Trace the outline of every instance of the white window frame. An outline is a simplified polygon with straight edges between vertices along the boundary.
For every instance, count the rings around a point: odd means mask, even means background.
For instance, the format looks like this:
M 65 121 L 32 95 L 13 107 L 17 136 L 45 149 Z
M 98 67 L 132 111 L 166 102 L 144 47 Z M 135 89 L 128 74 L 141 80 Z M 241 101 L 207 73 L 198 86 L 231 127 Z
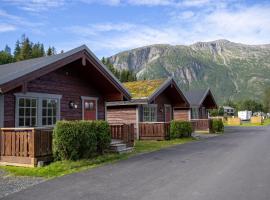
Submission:
M 55 125 L 42 125 L 42 101 L 46 99 L 52 99 L 57 100 L 56 122 L 57 121 L 61 119 L 61 101 L 62 95 L 51 94 L 43 93 L 38 93 L 28 92 L 26 93 L 16 93 L 14 94 L 16 98 L 15 118 L 15 126 L 18 127 L 22 127 L 24 126 L 19 126 L 19 99 L 22 98 L 33 98 L 37 99 L 37 126 L 35 127 L 52 127 Z
M 150 104 L 146 105 L 143 105 L 142 108 L 142 114 L 143 122 L 157 122 L 157 105 L 155 104 Z M 155 115 L 153 120 L 152 118 L 151 120 L 152 116 L 151 114 L 150 116 L 150 120 L 145 120 L 144 109 L 146 109 L 147 108 L 155 108 Z

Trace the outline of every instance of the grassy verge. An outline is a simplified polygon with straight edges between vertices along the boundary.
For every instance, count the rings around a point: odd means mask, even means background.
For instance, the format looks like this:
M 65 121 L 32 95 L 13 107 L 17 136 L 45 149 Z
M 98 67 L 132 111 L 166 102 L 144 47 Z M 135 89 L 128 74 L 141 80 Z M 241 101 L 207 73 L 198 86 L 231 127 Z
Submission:
M 44 167 L 36 168 L 15 167 L 13 166 L 0 166 L 0 169 L 4 169 L 12 175 L 19 176 L 30 176 L 37 177 L 52 178 L 61 176 L 97 167 L 98 166 L 114 162 L 125 159 L 137 154 L 155 151 L 164 148 L 169 147 L 174 145 L 187 143 L 196 140 L 193 138 L 183 138 L 179 139 L 164 141 L 136 141 L 135 149 L 132 153 L 124 154 L 109 153 L 102 155 L 96 157 L 91 159 L 75 161 L 60 161 L 54 162 Z
M 255 123 L 245 122 L 240 125 L 229 125 L 225 123 L 224 124 L 224 125 L 229 126 L 240 126 L 245 127 L 260 126 L 269 126 L 270 124 L 270 119 L 265 119 L 267 120 L 264 120 L 263 124 L 257 123 Z

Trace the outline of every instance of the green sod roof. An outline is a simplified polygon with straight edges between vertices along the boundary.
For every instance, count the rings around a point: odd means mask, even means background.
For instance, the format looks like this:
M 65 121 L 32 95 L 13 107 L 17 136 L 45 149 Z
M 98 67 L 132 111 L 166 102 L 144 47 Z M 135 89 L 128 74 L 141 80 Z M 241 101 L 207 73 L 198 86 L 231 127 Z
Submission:
M 167 79 L 159 79 L 157 80 L 143 80 L 131 82 L 128 82 L 124 83 L 124 85 L 129 91 L 130 92 L 133 99 L 146 98 L 152 95 L 166 80 Z

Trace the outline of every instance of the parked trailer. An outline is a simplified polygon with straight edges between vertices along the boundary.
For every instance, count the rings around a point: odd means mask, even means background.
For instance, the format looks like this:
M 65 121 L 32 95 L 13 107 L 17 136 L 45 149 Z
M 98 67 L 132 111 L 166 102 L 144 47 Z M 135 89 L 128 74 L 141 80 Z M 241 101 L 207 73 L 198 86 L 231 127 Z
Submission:
M 241 120 L 245 121 L 250 120 L 252 115 L 252 111 L 248 111 L 246 110 L 244 111 L 238 111 L 238 116 Z

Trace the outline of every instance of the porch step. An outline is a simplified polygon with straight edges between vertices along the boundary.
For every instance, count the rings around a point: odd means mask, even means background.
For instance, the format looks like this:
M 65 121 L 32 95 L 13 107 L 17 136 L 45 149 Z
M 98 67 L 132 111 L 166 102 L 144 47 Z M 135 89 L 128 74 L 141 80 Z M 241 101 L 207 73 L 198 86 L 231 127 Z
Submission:
M 111 141 L 111 145 L 120 144 L 124 143 L 123 142 L 122 140 L 116 139 L 112 139 Z
M 114 152 L 119 152 L 127 148 L 126 144 L 122 143 L 118 143 L 116 144 L 111 144 L 110 146 L 110 150 Z
M 127 145 L 120 140 L 112 140 L 111 144 L 110 145 L 110 152 L 115 152 L 123 154 L 121 153 L 127 153 L 132 151 L 134 149 L 131 147 L 127 147 Z
M 134 148 L 132 147 L 128 147 L 124 149 L 118 152 L 118 153 L 123 154 L 124 153 L 128 153 L 132 152 Z

